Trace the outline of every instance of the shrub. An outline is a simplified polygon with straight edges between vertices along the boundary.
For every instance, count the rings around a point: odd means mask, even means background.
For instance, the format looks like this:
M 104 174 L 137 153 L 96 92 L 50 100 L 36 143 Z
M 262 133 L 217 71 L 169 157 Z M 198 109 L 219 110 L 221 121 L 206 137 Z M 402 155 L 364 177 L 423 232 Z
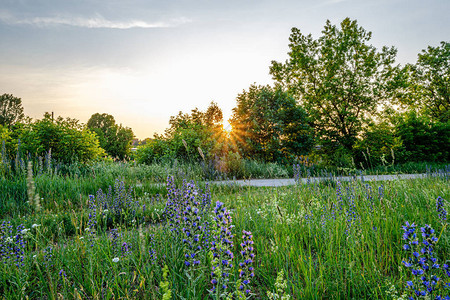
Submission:
M 150 140 L 144 145 L 138 147 L 135 156 L 138 163 L 145 164 L 149 165 L 160 159 L 172 157 L 173 155 L 170 150 L 169 146 L 168 141 L 159 138 L 155 138 Z
M 66 119 L 59 117 L 54 121 L 50 114 L 46 113 L 43 119 L 27 125 L 23 128 L 19 137 L 22 142 L 24 151 L 34 155 L 43 156 L 50 151 L 53 158 L 58 161 L 67 162 L 76 160 L 84 162 L 104 155 L 104 151 L 100 148 L 98 139 L 96 135 L 84 126 L 78 123 L 78 120 L 68 118 Z
M 389 163 L 390 164 L 394 164 L 395 160 L 395 154 L 402 144 L 401 138 L 392 134 L 394 131 L 394 127 L 385 122 L 377 124 L 372 124 L 362 133 L 362 138 L 357 141 L 354 150 L 355 161 L 358 166 L 363 164 L 367 167 L 372 167 Z
M 443 123 L 439 122 L 433 122 L 422 116 L 417 116 L 413 111 L 398 118 L 395 128 L 395 135 L 401 139 L 403 147 L 399 148 L 398 161 L 403 162 L 413 161 L 417 162 L 424 161 L 450 161 L 450 151 L 448 146 L 450 142 L 450 122 Z

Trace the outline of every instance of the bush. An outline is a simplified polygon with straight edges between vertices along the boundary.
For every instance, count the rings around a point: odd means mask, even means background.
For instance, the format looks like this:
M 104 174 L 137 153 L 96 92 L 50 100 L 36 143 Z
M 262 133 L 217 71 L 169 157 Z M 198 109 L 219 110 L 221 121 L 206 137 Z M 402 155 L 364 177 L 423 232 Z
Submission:
M 141 164 L 145 164 L 149 165 L 158 160 L 160 160 L 163 158 L 168 158 L 173 156 L 168 145 L 168 141 L 156 138 L 149 141 L 144 145 L 138 147 L 135 156 L 137 162 Z
M 438 162 L 436 161 L 445 162 L 450 161 L 450 153 L 448 145 L 450 144 L 450 122 L 443 123 L 439 122 L 433 122 L 422 116 L 417 116 L 413 111 L 402 116 L 402 118 L 398 118 L 395 130 L 395 135 L 402 140 L 402 146 L 399 150 L 398 157 L 398 162 L 419 162 L 423 161 Z
M 52 156 L 55 160 L 67 163 L 73 161 L 78 161 L 85 162 L 104 155 L 104 150 L 100 148 L 98 139 L 96 135 L 84 126 L 78 123 L 78 120 L 68 118 L 64 119 L 60 117 L 53 121 L 50 114 L 46 113 L 43 119 L 27 125 L 22 128 L 19 137 L 22 143 L 23 150 L 33 155 L 42 156 L 50 152 Z
M 394 127 L 385 122 L 377 124 L 372 124 L 362 133 L 362 138 L 357 141 L 354 150 L 355 162 L 357 166 L 373 167 L 381 165 L 391 164 L 395 164 L 395 154 L 402 144 L 401 138 L 392 134 L 394 131 Z

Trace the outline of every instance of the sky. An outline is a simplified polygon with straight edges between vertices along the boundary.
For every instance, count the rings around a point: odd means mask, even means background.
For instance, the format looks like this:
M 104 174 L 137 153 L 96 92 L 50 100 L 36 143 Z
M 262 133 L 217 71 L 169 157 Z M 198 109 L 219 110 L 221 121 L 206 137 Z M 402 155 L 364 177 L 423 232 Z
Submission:
M 137 138 L 142 139 L 163 133 L 171 116 L 197 108 L 205 111 L 211 101 L 215 101 L 222 109 L 226 119 L 231 116 L 237 95 L 254 83 L 263 85 L 272 83 L 269 68 L 272 60 L 281 61 L 287 60 L 288 41 L 292 26 L 319 38 L 327 19 L 337 25 L 346 17 L 357 20 L 359 25 L 373 34 L 370 43 L 379 49 L 384 45 L 397 47 L 397 64 L 416 63 L 418 53 L 429 46 L 438 46 L 441 41 L 450 41 L 450 0 L 299 0 L 295 1 L 215 0 L 32 0 L 0 0 L 0 94 L 8 93 L 21 98 L 25 114 L 34 118 L 42 118 L 44 112 L 54 112 L 56 116 L 77 118 L 85 124 L 93 113 L 107 113 L 113 115 L 118 123 L 132 128 Z

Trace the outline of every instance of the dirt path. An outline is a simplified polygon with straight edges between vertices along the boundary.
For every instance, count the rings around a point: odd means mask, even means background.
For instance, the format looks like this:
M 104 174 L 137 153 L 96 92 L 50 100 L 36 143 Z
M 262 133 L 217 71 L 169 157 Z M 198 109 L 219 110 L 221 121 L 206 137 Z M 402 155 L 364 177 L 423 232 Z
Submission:
M 239 180 L 216 181 L 212 181 L 211 184 L 223 184 L 244 186 L 267 187 L 273 187 L 293 185 L 295 184 L 295 180 L 292 178 L 287 179 L 261 179 Z M 400 179 L 409 179 L 424 178 L 427 174 L 400 174 L 396 175 L 364 175 L 363 177 L 359 176 L 355 177 L 359 180 L 370 181 L 388 181 Z M 305 178 L 301 178 L 302 183 L 313 182 L 317 182 L 332 179 L 329 177 L 310 177 L 309 179 Z M 333 177 L 333 179 L 338 179 L 341 181 L 351 181 L 353 177 L 351 176 L 341 176 L 337 177 Z

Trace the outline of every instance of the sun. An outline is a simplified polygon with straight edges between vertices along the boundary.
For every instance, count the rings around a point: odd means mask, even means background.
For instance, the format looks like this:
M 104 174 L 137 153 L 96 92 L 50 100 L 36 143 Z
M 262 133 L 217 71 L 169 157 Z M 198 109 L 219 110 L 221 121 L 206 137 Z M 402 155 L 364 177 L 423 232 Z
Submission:
M 232 126 L 228 121 L 224 121 L 223 126 L 223 131 L 229 134 L 232 130 Z

